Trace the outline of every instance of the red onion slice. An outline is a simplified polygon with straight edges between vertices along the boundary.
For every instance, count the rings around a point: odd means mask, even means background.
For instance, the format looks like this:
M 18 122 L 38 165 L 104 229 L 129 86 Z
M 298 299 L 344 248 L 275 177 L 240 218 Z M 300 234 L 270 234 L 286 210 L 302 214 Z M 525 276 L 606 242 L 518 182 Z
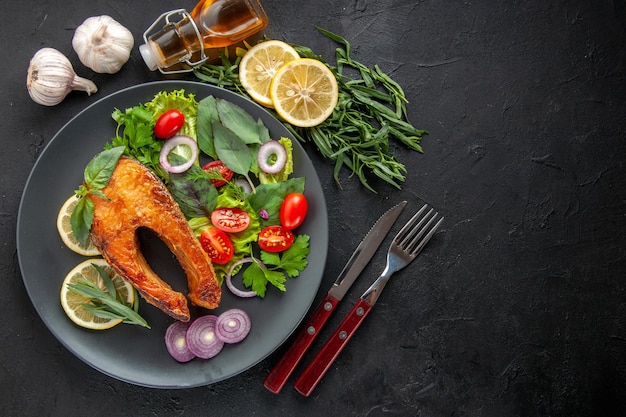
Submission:
M 258 150 L 257 161 L 260 169 L 267 174 L 276 174 L 282 170 L 287 160 L 287 152 L 282 144 L 275 140 L 270 140 L 262 145 Z
M 186 340 L 189 350 L 197 356 L 204 359 L 208 359 L 214 357 L 222 350 L 224 343 L 217 335 L 216 330 L 217 316 L 211 315 L 206 315 L 196 318 L 189 326 L 186 335 Z
M 244 263 L 254 262 L 255 260 L 251 257 L 246 257 L 234 263 L 230 268 L 225 278 L 226 285 L 231 292 L 235 295 L 242 298 L 248 298 L 252 297 L 257 296 L 257 293 L 253 291 L 244 291 L 237 288 L 232 282 L 232 274 L 235 268 Z M 258 261 L 261 268 L 265 268 L 265 265 Z
M 240 178 L 235 181 L 235 185 L 237 185 L 242 191 L 246 196 L 253 192 L 252 188 L 247 180 L 243 178 Z
M 250 317 L 242 310 L 234 308 L 221 313 L 217 320 L 215 326 L 215 331 L 218 338 L 225 343 L 231 344 L 240 342 L 249 334 L 251 327 Z
M 168 327 L 165 333 L 165 339 L 166 347 L 171 356 L 177 361 L 182 363 L 191 361 L 197 356 L 189 350 L 186 340 L 186 334 L 189 324 L 178 321 L 176 321 Z
M 171 173 L 180 173 L 189 169 L 195 162 L 198 156 L 198 147 L 196 141 L 191 137 L 184 135 L 177 135 L 166 140 L 160 152 L 159 160 L 164 169 Z M 177 146 L 185 146 L 190 148 L 191 155 L 185 163 L 178 165 L 172 165 L 169 161 L 169 155 Z

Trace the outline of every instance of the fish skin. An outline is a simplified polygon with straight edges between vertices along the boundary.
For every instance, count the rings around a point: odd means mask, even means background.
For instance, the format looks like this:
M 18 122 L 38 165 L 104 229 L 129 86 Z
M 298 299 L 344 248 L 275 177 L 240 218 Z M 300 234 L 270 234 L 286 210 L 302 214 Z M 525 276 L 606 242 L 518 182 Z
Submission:
M 108 200 L 93 194 L 87 196 L 94 202 L 94 217 L 91 229 L 91 238 L 106 260 L 119 274 L 133 285 L 144 299 L 177 320 L 185 322 L 190 321 L 190 313 L 186 297 L 181 293 L 176 291 L 153 271 L 141 251 L 137 231 L 141 227 L 149 229 L 163 241 L 176 257 L 187 277 L 189 300 L 195 305 L 209 309 L 218 308 L 221 298 L 221 288 L 218 282 L 210 259 L 200 244 L 179 207 L 161 180 L 151 171 L 141 163 L 131 158 L 121 157 L 113 172 L 108 184 L 102 191 Z

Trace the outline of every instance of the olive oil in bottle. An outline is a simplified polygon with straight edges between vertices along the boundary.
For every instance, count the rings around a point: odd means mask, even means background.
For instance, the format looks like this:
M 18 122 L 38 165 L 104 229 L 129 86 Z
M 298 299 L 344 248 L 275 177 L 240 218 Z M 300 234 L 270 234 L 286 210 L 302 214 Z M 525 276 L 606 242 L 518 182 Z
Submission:
M 171 12 L 166 15 L 166 24 L 160 31 L 148 36 L 149 29 L 143 37 L 148 41 L 139 48 L 146 64 L 152 70 L 165 69 L 178 64 L 184 63 L 192 67 L 203 62 L 207 59 L 205 50 L 226 47 L 237 43 L 263 30 L 267 25 L 268 19 L 266 14 L 258 0 L 201 0 L 190 13 L 180 10 Z M 183 17 L 174 23 L 169 18 L 177 14 Z M 200 60 L 196 62 L 190 62 L 191 58 L 201 54 Z

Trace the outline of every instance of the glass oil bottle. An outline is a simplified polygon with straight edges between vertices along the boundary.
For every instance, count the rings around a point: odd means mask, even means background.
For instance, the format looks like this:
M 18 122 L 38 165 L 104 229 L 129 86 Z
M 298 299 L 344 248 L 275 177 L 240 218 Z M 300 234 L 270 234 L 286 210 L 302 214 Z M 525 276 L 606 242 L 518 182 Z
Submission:
M 207 61 L 209 57 L 208 52 L 212 49 L 227 47 L 242 41 L 263 30 L 267 25 L 268 19 L 266 14 L 258 0 L 201 0 L 190 13 L 183 9 L 174 10 L 163 14 L 147 29 L 143 36 L 145 43 L 138 48 L 146 64 L 150 70 L 159 69 L 162 73 L 187 72 Z M 156 31 L 162 20 L 166 23 L 160 30 Z M 170 68 L 180 68 L 182 63 L 183 70 Z

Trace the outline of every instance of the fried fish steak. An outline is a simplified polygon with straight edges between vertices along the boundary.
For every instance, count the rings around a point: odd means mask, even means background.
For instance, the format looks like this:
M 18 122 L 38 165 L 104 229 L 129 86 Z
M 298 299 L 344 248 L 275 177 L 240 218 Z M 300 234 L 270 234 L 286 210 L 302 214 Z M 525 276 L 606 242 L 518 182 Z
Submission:
M 185 296 L 176 291 L 153 271 L 141 251 L 137 234 L 138 228 L 144 227 L 154 232 L 174 254 L 186 274 L 190 301 L 196 305 L 210 309 L 217 308 L 221 298 L 221 289 L 216 278 L 211 261 L 192 231 L 179 207 L 161 180 L 145 166 L 134 159 L 122 157 L 114 170 L 107 186 L 102 190 L 108 200 L 92 194 L 88 195 L 94 204 L 94 217 L 91 230 L 91 236 L 94 243 L 111 266 L 123 277 L 129 281 L 146 300 L 177 320 L 190 321 L 190 313 Z

